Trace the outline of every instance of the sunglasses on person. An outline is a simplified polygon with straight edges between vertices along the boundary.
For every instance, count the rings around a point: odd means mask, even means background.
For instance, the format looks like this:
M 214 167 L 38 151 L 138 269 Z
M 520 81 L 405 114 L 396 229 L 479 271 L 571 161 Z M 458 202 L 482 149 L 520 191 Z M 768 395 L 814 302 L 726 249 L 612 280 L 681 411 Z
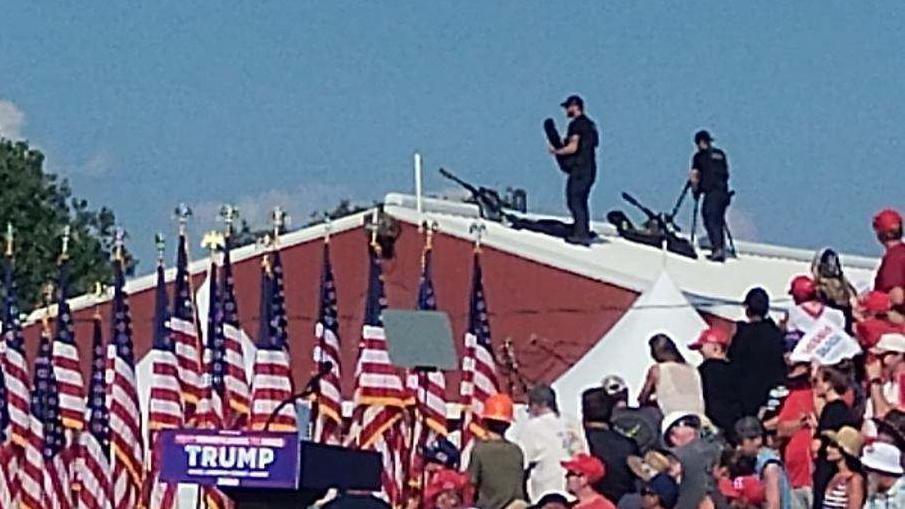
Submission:
M 676 422 L 674 426 L 678 427 L 682 426 L 694 428 L 701 428 L 701 419 L 696 416 L 686 416 Z
M 584 474 L 572 471 L 567 471 L 565 475 L 566 478 L 575 477 L 579 477 Z

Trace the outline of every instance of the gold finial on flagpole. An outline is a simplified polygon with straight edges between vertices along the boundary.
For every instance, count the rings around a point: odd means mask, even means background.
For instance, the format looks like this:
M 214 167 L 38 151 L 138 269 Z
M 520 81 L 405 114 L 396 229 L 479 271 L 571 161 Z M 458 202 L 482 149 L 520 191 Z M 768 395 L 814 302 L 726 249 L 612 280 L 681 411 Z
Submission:
M 69 246 L 71 239 L 71 229 L 70 225 L 65 225 L 63 229 L 61 241 L 61 252 L 59 258 L 59 262 L 61 263 L 69 258 L 68 251 L 69 253 Z
M 279 242 L 279 238 L 290 219 L 289 215 L 279 206 L 275 206 L 272 211 L 271 216 L 271 220 L 273 229 L 272 246 L 276 247 Z
M 164 262 L 166 245 L 165 236 L 161 233 L 157 233 L 155 236 L 155 248 L 157 252 L 157 260 L 159 265 L 163 266 Z
M 482 239 L 487 229 L 483 222 L 473 222 L 469 228 L 469 233 L 473 236 L 474 248 L 475 252 L 481 252 Z
M 10 258 L 12 258 L 14 253 L 14 229 L 12 223 L 8 221 L 6 230 L 5 247 L 5 255 Z
M 225 224 L 224 238 L 228 239 L 232 235 L 234 223 L 239 218 L 239 209 L 231 204 L 223 204 L 220 209 L 219 215 Z
M 211 252 L 211 257 L 219 249 L 221 249 L 225 244 L 225 239 L 222 233 L 213 229 L 204 235 L 201 242 L 201 246 Z
M 178 222 L 179 234 L 183 237 L 186 233 L 188 220 L 193 215 L 192 209 L 188 205 L 184 203 L 180 203 L 174 211 L 174 215 Z
M 126 235 L 125 230 L 121 227 L 116 227 L 114 235 L 114 244 L 113 257 L 115 262 L 124 263 L 124 242 Z

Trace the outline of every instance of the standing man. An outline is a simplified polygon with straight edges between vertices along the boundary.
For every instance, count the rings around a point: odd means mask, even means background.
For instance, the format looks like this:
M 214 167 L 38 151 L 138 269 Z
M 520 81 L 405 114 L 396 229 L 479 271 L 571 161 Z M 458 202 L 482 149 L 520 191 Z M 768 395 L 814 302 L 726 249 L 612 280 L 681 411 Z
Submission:
M 590 245 L 590 216 L 588 203 L 591 189 L 596 179 L 596 150 L 599 144 L 599 137 L 595 123 L 585 115 L 583 98 L 572 94 L 561 105 L 566 111 L 567 117 L 571 119 L 564 144 L 560 149 L 548 144 L 548 149 L 552 155 L 566 158 L 561 166 L 568 174 L 566 189 L 567 204 L 573 219 L 572 232 L 565 240 L 571 244 Z
M 884 246 L 885 250 L 875 281 L 875 290 L 889 294 L 893 309 L 899 315 L 905 315 L 905 243 L 903 243 L 903 220 L 901 215 L 893 209 L 886 209 L 874 216 L 873 225 L 878 241 Z
M 706 416 L 731 439 L 733 434 L 735 424 L 743 415 L 742 407 L 739 397 L 740 392 L 737 375 L 727 357 L 726 352 L 731 339 L 727 333 L 721 329 L 715 327 L 711 327 L 702 332 L 696 342 L 689 345 L 690 350 L 699 350 L 704 360 L 698 368 L 701 377 Z
M 528 393 L 528 403 L 529 419 L 514 433 L 512 439 L 522 450 L 525 461 L 527 474 L 527 492 L 529 500 L 535 501 L 548 492 L 565 490 L 565 471 L 560 464 L 576 454 L 586 451 L 587 447 L 579 430 L 559 415 L 555 392 L 549 385 L 537 384 Z
M 689 179 L 691 183 L 696 199 L 703 193 L 702 219 L 712 248 L 711 255 L 707 258 L 712 261 L 724 262 L 726 257 L 725 246 L 725 215 L 730 202 L 730 195 L 728 187 L 729 174 L 728 159 L 722 150 L 712 146 L 713 139 L 708 131 L 702 130 L 696 133 L 694 139 L 697 151 L 693 157 Z
M 770 306 L 768 293 L 763 288 L 755 287 L 747 293 L 744 300 L 746 322 L 737 322 L 735 334 L 726 353 L 738 378 L 739 396 L 744 416 L 755 416 L 760 408 L 768 401 L 770 390 L 785 381 L 787 369 L 784 356 L 785 346 L 783 334 L 769 315 Z

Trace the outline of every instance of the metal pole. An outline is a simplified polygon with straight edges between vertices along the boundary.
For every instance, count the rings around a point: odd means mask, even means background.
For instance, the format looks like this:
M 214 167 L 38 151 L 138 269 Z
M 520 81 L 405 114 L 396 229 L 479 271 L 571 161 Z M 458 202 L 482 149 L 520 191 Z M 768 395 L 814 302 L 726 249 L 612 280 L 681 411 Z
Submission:
M 417 151 L 414 155 L 414 173 L 415 183 L 416 205 L 419 226 L 422 222 L 423 210 L 422 196 L 423 192 L 423 164 L 422 157 Z

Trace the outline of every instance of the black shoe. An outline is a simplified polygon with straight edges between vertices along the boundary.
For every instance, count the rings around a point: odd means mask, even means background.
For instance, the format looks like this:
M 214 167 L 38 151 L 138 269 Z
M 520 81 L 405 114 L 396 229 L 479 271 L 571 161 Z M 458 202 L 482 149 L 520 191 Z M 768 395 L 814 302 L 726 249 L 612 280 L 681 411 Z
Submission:
M 569 235 L 564 239 L 567 243 L 575 245 L 581 245 L 586 247 L 590 246 L 592 241 L 592 237 L 588 236 Z
M 725 250 L 717 250 L 710 254 L 707 258 L 710 261 L 720 263 L 724 263 L 726 260 Z

